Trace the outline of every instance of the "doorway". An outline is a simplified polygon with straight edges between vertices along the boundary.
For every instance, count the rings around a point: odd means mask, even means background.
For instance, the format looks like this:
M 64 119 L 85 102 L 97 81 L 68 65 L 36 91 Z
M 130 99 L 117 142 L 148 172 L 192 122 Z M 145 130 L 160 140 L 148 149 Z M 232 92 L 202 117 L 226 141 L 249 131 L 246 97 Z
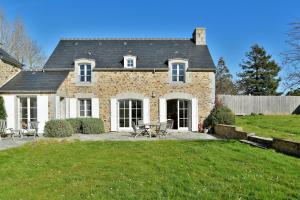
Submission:
M 172 99 L 167 101 L 167 119 L 170 120 L 170 119 L 174 121 L 172 129 L 184 130 L 188 130 L 189 126 L 189 121 L 190 111 L 189 106 L 190 108 L 190 104 L 188 100 L 178 99 Z

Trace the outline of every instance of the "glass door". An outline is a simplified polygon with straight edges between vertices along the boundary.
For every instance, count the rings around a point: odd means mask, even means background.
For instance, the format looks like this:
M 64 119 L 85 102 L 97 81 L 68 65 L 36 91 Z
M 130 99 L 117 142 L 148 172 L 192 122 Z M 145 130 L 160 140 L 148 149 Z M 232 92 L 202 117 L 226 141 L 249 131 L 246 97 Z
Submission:
M 188 114 L 188 101 L 186 100 L 180 100 L 180 98 L 177 102 L 178 110 L 178 129 L 181 130 L 188 130 L 189 123 Z
M 131 128 L 132 126 L 132 122 L 136 122 L 134 123 L 137 124 L 138 120 L 142 120 L 142 101 L 138 100 L 130 100 L 126 99 L 124 100 L 120 100 L 119 103 L 119 128 Z
M 19 98 L 20 108 L 20 127 L 23 128 L 28 128 L 29 122 L 37 121 L 37 101 L 35 97 L 21 97 Z

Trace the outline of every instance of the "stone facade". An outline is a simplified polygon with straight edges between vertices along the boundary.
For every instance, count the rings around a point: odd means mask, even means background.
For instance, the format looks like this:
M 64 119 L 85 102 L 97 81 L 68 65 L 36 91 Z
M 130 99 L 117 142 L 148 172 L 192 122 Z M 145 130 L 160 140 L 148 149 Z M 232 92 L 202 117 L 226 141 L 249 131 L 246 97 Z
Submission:
M 78 85 L 76 82 L 78 80 L 76 72 L 70 72 L 68 76 L 57 91 L 57 95 L 70 98 L 75 98 L 79 94 L 93 94 L 100 99 L 100 117 L 104 120 L 105 128 L 108 132 L 110 129 L 110 101 L 112 97 L 122 93 L 137 93 L 149 98 L 150 100 L 150 121 L 159 121 L 159 98 L 169 93 L 180 92 L 187 93 L 197 98 L 198 98 L 198 109 L 199 121 L 203 121 L 208 115 L 213 107 L 215 98 L 215 79 L 214 72 L 196 71 L 187 71 L 186 74 L 189 78 L 189 82 L 178 84 L 170 83 L 169 72 L 165 71 L 94 71 L 93 76 L 94 80 L 93 83 L 87 86 Z
M 13 66 L 4 62 L 0 59 L 0 87 L 9 80 L 15 75 L 19 72 L 22 70 L 18 67 Z

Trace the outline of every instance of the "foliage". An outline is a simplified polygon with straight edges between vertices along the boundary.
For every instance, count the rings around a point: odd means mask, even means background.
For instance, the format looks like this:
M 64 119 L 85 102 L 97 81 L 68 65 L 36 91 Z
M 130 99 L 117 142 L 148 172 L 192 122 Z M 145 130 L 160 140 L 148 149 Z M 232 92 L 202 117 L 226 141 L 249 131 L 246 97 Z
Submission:
M 240 92 L 241 93 L 247 95 L 279 95 L 276 91 L 278 87 L 279 83 L 281 79 L 277 76 L 281 68 L 274 60 L 271 60 L 271 55 L 268 55 L 264 48 L 256 44 L 251 47 L 251 51 L 246 53 L 246 60 L 240 65 L 243 71 L 237 75 L 241 79 L 237 82 Z
M 0 119 L 4 119 L 5 120 L 7 116 L 6 109 L 5 110 L 4 100 L 2 96 L 0 96 Z
M 104 133 L 104 125 L 102 119 L 94 118 L 70 118 L 72 119 L 67 119 L 67 120 L 71 125 L 74 131 L 74 133 L 91 134 L 97 134 Z
M 82 121 L 82 133 L 85 134 L 97 134 L 104 133 L 104 125 L 102 119 L 94 118 L 84 118 L 80 121 Z
M 287 96 L 300 96 L 300 86 L 299 88 L 292 90 L 290 90 L 287 94 Z
M 72 127 L 73 128 L 73 132 L 76 133 L 82 133 L 82 119 L 80 118 L 69 118 L 71 119 L 66 119 L 66 121 L 68 121 Z
M 45 61 L 45 57 L 40 46 L 34 41 L 30 37 L 27 32 L 23 21 L 19 18 L 12 23 L 8 22 L 5 17 L 3 11 L 2 13 L 0 9 L 0 41 L 3 45 L 3 49 L 7 51 L 11 55 L 26 66 L 28 69 L 41 67 Z
M 73 129 L 69 122 L 65 120 L 53 120 L 46 122 L 46 124 L 44 130 L 44 136 L 49 137 L 67 137 L 72 135 L 73 133 Z
M 217 100 L 216 101 L 215 106 L 207 118 L 205 119 L 204 124 L 205 127 L 213 127 L 217 125 L 218 124 L 222 124 L 233 125 L 235 122 L 235 116 L 233 112 L 227 107 Z
M 232 75 L 230 73 L 228 68 L 225 63 L 224 59 L 221 57 L 218 62 L 218 64 L 216 68 L 216 94 L 227 94 L 231 95 L 236 94 L 236 89 L 234 83 L 232 79 Z
M 299 159 L 269 150 L 256 148 L 233 141 L 171 141 L 165 140 L 152 142 L 143 141 L 131 142 L 122 141 L 100 142 L 38 141 L 16 148 L 0 152 L 0 199 L 49 199 L 54 200 L 69 199 L 73 200 L 88 199 L 225 199 L 288 199 L 300 199 L 300 164 Z
M 272 137 L 285 138 L 287 139 L 300 141 L 300 116 L 298 115 L 256 115 L 254 116 L 242 116 L 236 117 L 236 125 L 241 127 L 246 131 L 251 132 L 255 132 L 256 134 L 257 135 L 267 137 Z
M 284 64 L 286 64 L 289 68 L 285 69 L 288 73 L 287 77 L 286 77 L 284 85 L 285 85 L 286 89 L 294 88 L 299 88 L 300 86 L 300 19 L 298 19 L 298 20 L 290 24 L 290 29 L 288 33 L 288 38 L 286 42 L 290 48 L 281 54 L 283 54 Z

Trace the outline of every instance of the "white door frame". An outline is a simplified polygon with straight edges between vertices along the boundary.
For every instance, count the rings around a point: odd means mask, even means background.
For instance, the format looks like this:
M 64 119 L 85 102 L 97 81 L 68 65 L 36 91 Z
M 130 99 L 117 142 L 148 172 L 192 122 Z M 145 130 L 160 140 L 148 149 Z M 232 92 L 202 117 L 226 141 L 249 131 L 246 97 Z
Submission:
M 192 128 L 189 125 L 189 121 L 193 119 L 190 119 L 190 117 L 189 113 L 187 113 L 187 127 L 180 127 L 180 103 L 178 102 L 182 101 L 186 101 L 187 103 L 187 109 L 186 107 L 187 112 L 189 112 L 189 102 L 190 100 L 181 99 L 177 99 L 177 120 L 178 124 L 177 127 L 178 127 L 177 129 L 181 131 L 187 131 Z

